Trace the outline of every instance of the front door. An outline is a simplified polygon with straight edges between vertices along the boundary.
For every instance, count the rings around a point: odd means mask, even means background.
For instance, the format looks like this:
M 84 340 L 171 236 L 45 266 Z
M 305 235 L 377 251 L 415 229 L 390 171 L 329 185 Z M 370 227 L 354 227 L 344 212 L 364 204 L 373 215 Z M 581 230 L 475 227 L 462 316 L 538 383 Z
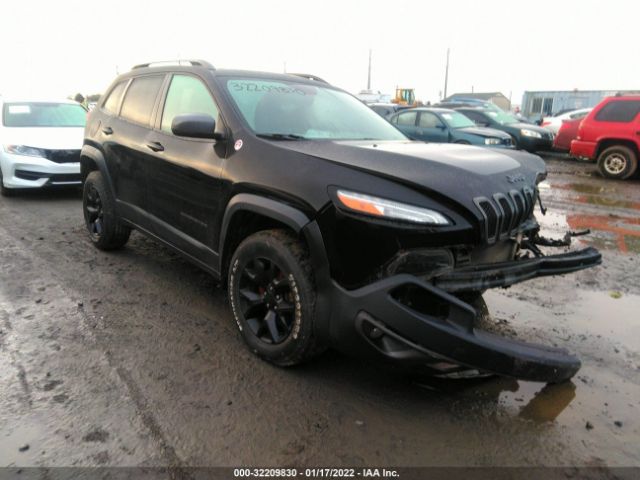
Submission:
M 449 133 L 446 126 L 433 112 L 421 111 L 419 115 L 416 133 L 416 138 L 427 141 L 438 143 L 449 143 Z
M 154 156 L 149 165 L 149 183 L 148 192 L 150 209 L 157 233 L 185 252 L 210 266 L 214 266 L 218 255 L 213 247 L 214 229 L 221 215 L 220 180 L 224 149 L 215 148 L 215 140 L 197 139 L 174 136 L 171 130 L 171 124 L 175 116 L 182 114 L 207 114 L 219 121 L 219 111 L 209 89 L 199 78 L 186 74 L 174 74 L 169 85 L 159 121 L 149 147 L 154 150 Z

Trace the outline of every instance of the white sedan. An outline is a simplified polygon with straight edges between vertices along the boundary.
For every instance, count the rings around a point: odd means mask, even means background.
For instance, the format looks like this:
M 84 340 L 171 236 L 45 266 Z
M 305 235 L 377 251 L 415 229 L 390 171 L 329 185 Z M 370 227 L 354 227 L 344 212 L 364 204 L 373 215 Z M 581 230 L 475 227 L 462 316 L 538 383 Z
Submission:
M 41 101 L 11 100 L 0 97 L 0 111 L 2 115 L 0 126 L 0 193 L 6 196 L 19 189 L 29 189 L 53 186 L 81 185 L 80 166 L 80 152 L 82 145 L 87 112 L 80 104 L 70 101 Z
M 546 128 L 554 133 L 554 135 L 557 134 L 564 120 L 573 120 L 583 118 L 593 109 L 591 108 L 584 108 L 563 113 L 561 115 L 550 117 L 545 117 L 542 122 L 541 126 Z

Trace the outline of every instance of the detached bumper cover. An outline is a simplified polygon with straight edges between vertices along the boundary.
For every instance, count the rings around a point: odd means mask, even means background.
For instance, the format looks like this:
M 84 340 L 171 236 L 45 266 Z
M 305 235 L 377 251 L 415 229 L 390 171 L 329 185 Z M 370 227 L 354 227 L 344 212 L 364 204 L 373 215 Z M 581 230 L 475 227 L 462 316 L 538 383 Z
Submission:
M 569 273 L 601 264 L 601 254 L 595 249 L 590 247 L 582 250 L 561 254 L 495 264 L 474 266 L 457 269 L 436 278 L 433 283 L 440 288 L 449 292 L 472 291 L 478 291 L 490 288 L 501 287 L 506 287 L 522 281 L 537 277 Z
M 361 353 L 372 348 L 385 358 L 410 364 L 450 363 L 488 372 L 527 380 L 557 383 L 571 378 L 580 368 L 580 360 L 563 349 L 526 343 L 497 335 L 475 328 L 479 314 L 472 306 L 439 287 L 407 273 L 383 279 L 356 290 L 347 291 L 334 283 L 332 302 L 333 311 L 332 336 L 337 346 L 350 353 Z M 568 272 L 592 266 L 600 262 L 600 255 L 595 249 L 587 249 L 580 252 L 509 263 L 503 266 L 509 270 L 508 274 L 499 274 L 496 269 L 460 272 L 444 277 L 449 288 L 458 289 L 470 284 L 505 285 L 536 276 Z M 415 301 L 407 300 L 406 291 Z

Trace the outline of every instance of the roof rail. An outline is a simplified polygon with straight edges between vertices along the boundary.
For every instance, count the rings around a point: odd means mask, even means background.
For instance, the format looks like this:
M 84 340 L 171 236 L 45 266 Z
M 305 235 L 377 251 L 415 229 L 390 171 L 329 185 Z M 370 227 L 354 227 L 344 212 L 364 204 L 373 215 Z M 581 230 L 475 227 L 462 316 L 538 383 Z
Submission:
M 287 72 L 288 75 L 291 75 L 296 76 L 310 80 L 319 82 L 327 84 L 330 84 L 327 81 L 319 77 L 312 74 L 298 73 L 291 73 Z
M 206 61 L 202 60 L 170 60 L 166 61 L 157 61 L 140 64 L 133 66 L 131 70 L 150 67 L 176 65 L 180 66 L 185 65 L 195 66 L 199 66 L 212 69 L 215 69 L 213 65 Z

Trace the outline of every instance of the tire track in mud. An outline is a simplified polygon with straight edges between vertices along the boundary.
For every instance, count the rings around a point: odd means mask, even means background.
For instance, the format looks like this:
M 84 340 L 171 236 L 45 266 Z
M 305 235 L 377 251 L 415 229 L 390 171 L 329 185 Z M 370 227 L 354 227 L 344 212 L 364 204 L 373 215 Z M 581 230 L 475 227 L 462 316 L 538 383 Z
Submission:
M 159 452 L 164 467 L 171 479 L 193 479 L 192 475 L 186 471 L 184 463 L 167 440 L 145 397 L 127 369 L 117 364 L 108 348 L 93 331 L 93 323 L 84 308 L 84 302 L 78 302 L 78 312 L 82 326 L 82 333 L 106 360 L 110 368 L 115 372 L 127 394 L 134 404 L 142 424 L 149 430 Z M 61 287 L 70 283 L 67 278 L 62 279 L 59 271 L 55 273 L 57 261 L 52 263 L 52 259 L 60 260 L 60 250 L 55 248 L 45 248 L 49 245 L 43 244 L 45 252 L 37 251 L 22 238 L 0 227 L 0 245 L 11 245 L 10 250 L 12 261 L 24 265 L 28 263 L 38 272 L 38 281 L 54 284 L 66 299 L 76 299 L 84 297 L 79 292 Z M 27 378 L 26 368 L 18 362 L 18 351 L 14 351 L 4 342 L 0 342 L 0 346 L 9 354 L 12 364 L 17 370 L 17 376 L 22 389 L 25 403 L 29 407 L 33 407 L 32 389 Z M 0 314 L 2 318 L 3 328 L 9 333 L 12 329 L 10 311 L 0 307 Z M 0 293 L 7 297 L 11 298 L 13 292 L 6 292 L 7 288 L 2 281 L 3 288 Z M 31 251 L 38 258 L 27 258 L 23 256 L 25 251 Z M 6 255 L 10 253 L 5 250 L 0 250 L 0 255 Z M 3 331 L 0 341 L 6 336 Z M 66 257 L 70 260 L 74 260 L 71 255 Z M 16 244 L 23 247 L 16 249 Z M 25 308 L 21 306 L 20 311 Z

